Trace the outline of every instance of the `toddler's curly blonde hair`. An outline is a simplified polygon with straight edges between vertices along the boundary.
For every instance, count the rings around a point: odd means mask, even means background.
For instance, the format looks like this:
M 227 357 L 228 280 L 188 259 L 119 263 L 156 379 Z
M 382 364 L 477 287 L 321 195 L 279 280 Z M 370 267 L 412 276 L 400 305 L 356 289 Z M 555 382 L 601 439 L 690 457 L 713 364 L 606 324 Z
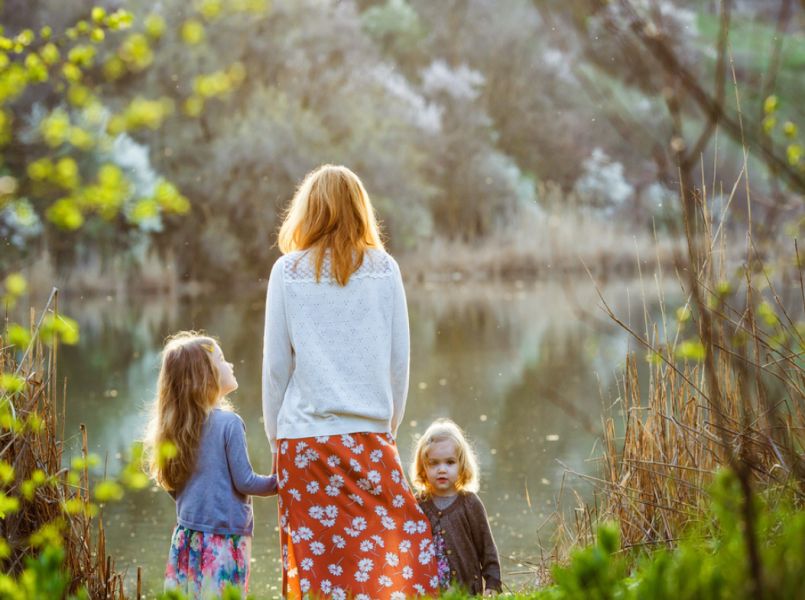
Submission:
M 428 451 L 433 444 L 447 440 L 451 441 L 455 444 L 459 470 L 456 488 L 460 491 L 477 492 L 479 488 L 479 471 L 477 458 L 464 433 L 460 427 L 450 419 L 442 418 L 433 422 L 419 439 L 416 446 L 413 460 L 410 466 L 409 475 L 415 489 L 421 494 L 427 496 L 431 495 L 432 490 L 427 479 L 426 468 Z

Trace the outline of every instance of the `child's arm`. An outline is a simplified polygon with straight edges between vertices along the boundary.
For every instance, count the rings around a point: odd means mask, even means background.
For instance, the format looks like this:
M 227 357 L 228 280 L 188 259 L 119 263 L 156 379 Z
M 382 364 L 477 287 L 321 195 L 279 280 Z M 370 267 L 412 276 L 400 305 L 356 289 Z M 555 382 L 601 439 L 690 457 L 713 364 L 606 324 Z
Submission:
M 282 262 L 278 259 L 272 268 L 267 289 L 263 350 L 262 385 L 262 399 L 264 426 L 273 455 L 276 453 L 277 417 L 291 376 L 293 365 L 293 354 L 286 319 Z
M 486 591 L 492 590 L 502 592 L 501 572 L 497 549 L 493 538 L 484 506 L 479 497 L 474 494 L 469 494 L 470 505 L 472 517 L 473 533 L 479 562 L 482 569 L 482 574 L 485 584 Z
M 277 494 L 277 475 L 265 476 L 256 474 L 253 470 L 249 459 L 245 434 L 245 425 L 240 417 L 236 417 L 227 429 L 226 440 L 226 454 L 230 473 L 235 488 L 244 495 L 268 496 Z

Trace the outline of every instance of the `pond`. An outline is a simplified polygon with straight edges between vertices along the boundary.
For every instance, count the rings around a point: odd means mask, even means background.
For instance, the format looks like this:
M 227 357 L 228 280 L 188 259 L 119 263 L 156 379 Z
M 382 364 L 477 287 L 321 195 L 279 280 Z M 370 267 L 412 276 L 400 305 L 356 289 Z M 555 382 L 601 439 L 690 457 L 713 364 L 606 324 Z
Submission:
M 482 472 L 480 495 L 488 511 L 506 583 L 517 585 L 528 581 L 528 563 L 551 545 L 551 513 L 572 503 L 571 487 L 588 496 L 590 487 L 572 476 L 563 483 L 565 467 L 581 472 L 593 472 L 596 434 L 601 428 L 601 417 L 617 399 L 617 376 L 631 345 L 627 333 L 606 319 L 592 284 L 583 280 L 574 284 L 539 283 L 409 285 L 407 289 L 411 326 L 411 383 L 405 419 L 399 431 L 398 446 L 404 462 L 408 462 L 416 436 L 436 417 L 451 417 L 465 429 L 479 456 Z M 130 299 L 112 297 L 87 299 L 64 294 L 61 301 L 62 311 L 80 321 L 81 345 L 61 350 L 60 374 L 68 378 L 67 447 L 74 457 L 80 450 L 78 424 L 87 424 L 91 451 L 98 453 L 108 472 L 115 474 L 131 443 L 141 437 L 147 418 L 147 406 L 154 395 L 161 341 L 176 329 L 202 328 L 219 338 L 227 357 L 234 363 L 240 389 L 230 397 L 246 423 L 252 464 L 257 472 L 270 472 L 271 458 L 261 420 L 260 381 L 264 300 L 262 293 L 223 289 L 219 293 L 182 300 L 167 297 Z M 119 570 L 126 569 L 131 580 L 140 565 L 148 595 L 160 590 L 175 513 L 173 501 L 165 492 L 154 489 L 128 493 L 122 502 L 105 507 L 103 515 L 109 548 Z M 280 578 L 276 499 L 255 499 L 255 530 L 250 591 L 258 597 L 276 597 Z M 640 282 L 618 281 L 601 290 L 620 315 L 644 331 L 643 298 L 651 315 L 660 311 L 656 292 L 645 291 Z

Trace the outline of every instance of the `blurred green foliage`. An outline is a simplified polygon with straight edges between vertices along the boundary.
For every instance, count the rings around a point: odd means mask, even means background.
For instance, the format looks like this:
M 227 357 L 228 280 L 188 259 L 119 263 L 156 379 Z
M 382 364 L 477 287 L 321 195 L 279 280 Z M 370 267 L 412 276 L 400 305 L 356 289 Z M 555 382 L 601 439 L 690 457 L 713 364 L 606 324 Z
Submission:
M 667 81 L 635 57 L 633 40 L 605 25 L 613 4 L 592 13 L 582 0 L 508 3 L 504 9 L 493 1 L 358 0 L 323 4 L 314 0 L 169 0 L 159 3 L 131 0 L 115 13 L 79 2 L 28 1 L 21 12 L 8 2 L 0 11 L 5 30 L 0 42 L 0 144 L 4 144 L 0 174 L 0 237 L 6 241 L 0 267 L 15 268 L 26 258 L 47 250 L 62 267 L 126 252 L 135 268 L 148 252 L 169 253 L 179 262 L 180 277 L 203 280 L 264 275 L 276 251 L 272 246 L 281 212 L 304 172 L 323 162 L 347 163 L 365 180 L 396 251 L 445 238 L 469 242 L 506 233 L 551 209 L 538 194 L 541 182 L 558 182 L 574 207 L 608 218 L 614 214 L 642 227 L 663 226 L 676 218 L 676 187 L 664 178 L 674 161 L 668 144 Z M 743 3 L 733 9 L 730 36 L 747 125 L 756 119 L 792 168 L 805 168 L 801 138 L 801 31 L 776 29 L 776 11 L 768 6 Z M 690 71 L 709 88 L 715 67 L 713 47 L 718 37 L 717 6 L 679 0 L 651 12 L 641 0 L 633 2 L 639 15 L 659 30 Z M 716 166 L 713 143 L 704 148 L 704 169 L 716 168 L 728 188 L 740 174 L 741 144 L 721 136 Z M 706 124 L 706 116 L 682 101 L 683 137 L 693 139 Z M 776 83 L 768 89 L 753 83 L 766 75 L 775 39 L 782 42 Z M 753 179 L 751 186 L 762 193 L 780 192 L 774 173 Z M 785 207 L 767 209 L 773 220 L 757 219 L 760 229 L 787 215 Z M 750 157 L 752 169 L 768 170 Z M 607 157 L 591 167 L 590 156 Z M 719 201 L 718 184 L 710 200 Z M 745 189 L 737 186 L 738 205 Z

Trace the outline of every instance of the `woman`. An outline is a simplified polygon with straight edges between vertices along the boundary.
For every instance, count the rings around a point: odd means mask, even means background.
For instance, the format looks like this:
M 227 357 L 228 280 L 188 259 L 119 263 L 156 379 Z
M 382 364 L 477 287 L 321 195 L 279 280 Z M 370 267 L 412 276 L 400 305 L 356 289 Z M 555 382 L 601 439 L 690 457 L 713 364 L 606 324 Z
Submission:
M 435 592 L 438 584 L 429 524 L 407 485 L 394 439 L 404 411 L 408 385 L 409 337 L 406 301 L 398 264 L 384 251 L 370 199 L 358 177 L 344 166 L 323 165 L 307 175 L 296 192 L 279 233 L 279 246 L 284 255 L 272 267 L 268 286 L 263 359 L 263 407 L 266 432 L 274 455 L 279 487 L 278 500 L 283 571 L 283 598 L 328 595 L 334 598 L 403 598 Z

